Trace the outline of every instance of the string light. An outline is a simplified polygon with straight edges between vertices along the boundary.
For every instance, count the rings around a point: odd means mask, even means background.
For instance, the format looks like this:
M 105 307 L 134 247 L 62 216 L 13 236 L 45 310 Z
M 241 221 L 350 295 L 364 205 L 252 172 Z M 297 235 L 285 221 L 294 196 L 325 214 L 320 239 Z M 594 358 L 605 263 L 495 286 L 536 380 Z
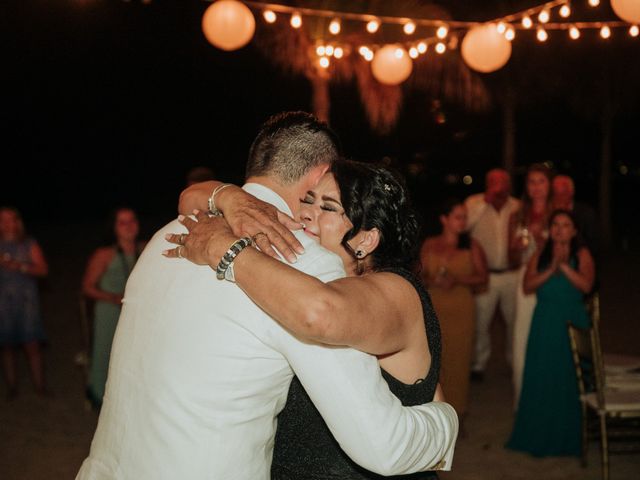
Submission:
M 611 37 L 611 32 L 610 28 L 606 25 L 600 29 L 600 35 L 603 39 L 607 39 Z
M 436 52 L 439 54 L 443 54 L 446 50 L 446 45 L 442 42 L 438 42 L 435 47 Z
M 327 56 L 333 56 L 334 52 L 334 47 L 330 45 L 329 45 L 325 47 L 325 52 Z
M 343 48 L 339 47 L 336 47 L 333 54 L 334 58 L 339 59 L 343 57 L 344 53 L 344 52 Z
M 426 42 L 421 42 L 417 44 L 417 49 L 420 54 L 423 54 L 427 52 L 428 46 Z
M 633 37 L 638 37 L 638 36 L 640 32 L 638 25 L 634 25 L 630 27 L 629 31 L 629 35 Z
M 533 26 L 533 22 L 529 16 L 527 15 L 525 15 L 522 19 L 522 24 L 525 29 L 529 29 Z
M 544 9 L 539 13 L 538 18 L 539 22 L 544 24 L 548 22 L 550 18 L 550 14 L 549 10 Z
M 548 35 L 545 29 L 541 27 L 537 29 L 537 35 L 536 33 L 537 38 L 540 42 L 544 42 L 548 39 Z
M 589 0 L 589 2 L 588 2 L 591 7 L 596 7 L 600 5 L 600 0 Z
M 448 27 L 444 26 L 441 26 L 437 29 L 436 36 L 441 39 L 445 39 L 448 34 Z
M 367 23 L 366 28 L 367 31 L 372 34 L 377 32 L 380 26 L 380 22 L 376 19 L 372 19 Z
M 417 58 L 419 56 L 419 52 L 417 48 L 415 47 L 411 47 L 409 50 L 409 56 L 413 59 Z
M 505 33 L 505 38 L 509 41 L 510 41 L 514 40 L 515 36 L 515 29 L 512 27 L 510 25 Z
M 320 44 L 317 48 L 316 46 L 316 54 L 319 56 L 324 56 L 326 52 L 326 50 L 325 46 L 321 45 Z
M 576 40 L 580 38 L 580 31 L 576 26 L 572 26 L 569 30 L 569 34 L 570 38 Z
M 505 23 L 503 22 L 499 22 L 496 28 L 498 32 L 498 33 L 503 34 L 506 32 L 507 27 Z
M 302 24 L 302 18 L 300 14 L 298 13 L 293 13 L 290 20 L 290 25 L 294 28 L 300 28 Z
M 416 24 L 411 21 L 408 22 L 403 25 L 403 30 L 405 34 L 410 35 L 414 33 L 416 29 Z
M 271 10 L 266 9 L 263 13 L 263 17 L 267 23 L 273 23 L 276 21 L 277 17 L 275 13 Z
M 323 68 L 325 69 L 329 67 L 330 65 L 330 61 L 328 57 L 321 57 L 319 60 L 319 65 Z
M 560 8 L 559 13 L 561 17 L 566 18 L 570 16 L 571 14 L 571 9 L 569 5 L 567 3 Z
M 341 25 L 339 20 L 337 19 L 333 19 L 330 24 L 329 26 L 329 30 L 331 34 L 336 35 L 341 32 Z

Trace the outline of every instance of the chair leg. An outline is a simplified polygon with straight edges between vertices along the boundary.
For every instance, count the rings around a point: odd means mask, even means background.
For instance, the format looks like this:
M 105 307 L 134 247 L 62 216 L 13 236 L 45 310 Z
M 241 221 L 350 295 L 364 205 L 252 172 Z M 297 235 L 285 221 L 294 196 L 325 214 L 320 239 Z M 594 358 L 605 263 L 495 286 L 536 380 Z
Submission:
M 587 416 L 589 412 L 588 411 L 584 403 L 582 403 L 582 433 L 581 442 L 582 452 L 581 465 L 584 469 L 587 465 L 588 441 L 589 441 L 588 434 L 588 420 Z
M 600 422 L 601 438 L 602 471 L 603 477 L 602 475 L 603 480 L 609 480 L 609 469 L 608 446 L 607 430 L 606 421 L 606 415 L 599 415 Z

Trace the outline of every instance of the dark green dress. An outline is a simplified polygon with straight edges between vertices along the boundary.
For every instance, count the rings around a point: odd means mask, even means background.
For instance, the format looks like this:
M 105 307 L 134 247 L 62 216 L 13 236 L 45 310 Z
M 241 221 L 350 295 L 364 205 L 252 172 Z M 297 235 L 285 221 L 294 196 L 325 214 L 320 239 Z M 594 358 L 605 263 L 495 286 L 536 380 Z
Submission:
M 537 289 L 537 304 L 534 312 L 528 340 L 521 395 L 512 434 L 506 448 L 527 452 L 535 456 L 579 456 L 581 452 L 581 414 L 579 395 L 567 328 L 567 321 L 582 328 L 589 326 L 590 322 L 583 300 L 583 294 L 572 285 L 563 273 L 557 272 Z M 573 258 L 570 265 L 574 268 L 577 262 Z

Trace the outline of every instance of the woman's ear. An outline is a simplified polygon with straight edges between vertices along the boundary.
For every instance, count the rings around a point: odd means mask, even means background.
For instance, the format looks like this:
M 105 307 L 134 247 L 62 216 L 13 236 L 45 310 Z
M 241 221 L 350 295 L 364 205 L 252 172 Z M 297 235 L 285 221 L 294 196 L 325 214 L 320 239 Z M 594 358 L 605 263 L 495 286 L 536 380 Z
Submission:
M 369 230 L 362 230 L 354 237 L 350 243 L 356 253 L 356 256 L 361 259 L 372 253 L 378 247 L 380 239 L 380 231 L 376 228 Z M 357 253 L 362 251 L 362 254 Z

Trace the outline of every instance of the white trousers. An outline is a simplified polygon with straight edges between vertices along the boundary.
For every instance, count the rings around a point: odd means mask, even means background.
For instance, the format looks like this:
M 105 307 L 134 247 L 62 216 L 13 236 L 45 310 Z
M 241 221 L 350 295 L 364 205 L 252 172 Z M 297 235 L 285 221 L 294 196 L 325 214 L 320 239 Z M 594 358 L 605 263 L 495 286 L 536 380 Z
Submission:
M 533 314 L 537 300 L 536 293 L 525 294 L 523 290 L 523 283 L 526 266 L 522 266 L 518 273 L 518 285 L 516 297 L 516 305 L 513 335 L 513 350 L 512 373 L 514 392 L 514 408 L 517 408 L 522 383 L 522 379 L 526 356 L 526 351 L 529 333 Z
M 501 273 L 490 273 L 488 290 L 475 296 L 476 306 L 476 327 L 475 354 L 472 371 L 483 372 L 491 355 L 491 347 L 490 328 L 498 303 L 506 325 L 505 352 L 507 362 L 511 365 L 512 359 L 513 337 L 513 328 L 515 313 L 516 292 L 518 272 L 514 270 Z

